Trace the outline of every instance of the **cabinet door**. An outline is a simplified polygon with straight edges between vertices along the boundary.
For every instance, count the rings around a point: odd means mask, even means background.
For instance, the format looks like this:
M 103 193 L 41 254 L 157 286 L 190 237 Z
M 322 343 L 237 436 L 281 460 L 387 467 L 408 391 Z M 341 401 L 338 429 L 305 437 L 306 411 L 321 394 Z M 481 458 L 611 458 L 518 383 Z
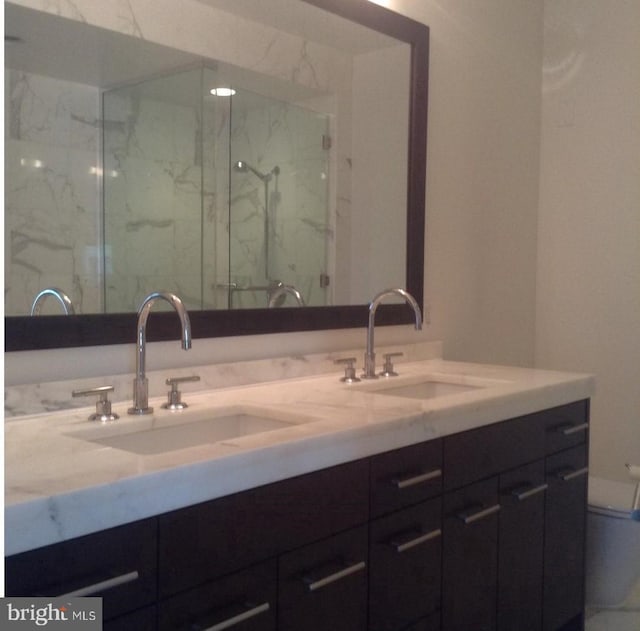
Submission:
M 571 620 L 582 615 L 584 610 L 585 549 L 588 469 L 586 444 L 547 458 L 546 467 L 548 488 L 546 496 L 544 572 L 544 593 L 543 626 L 545 630 L 552 631 L 560 628 Z
M 156 597 L 157 539 L 157 523 L 154 518 L 114 528 L 8 557 L 6 561 L 6 595 L 11 596 L 60 596 L 64 595 L 99 596 L 103 598 L 103 618 L 107 620 L 154 602 Z
M 362 631 L 366 630 L 367 608 L 367 525 L 342 533 L 284 555 L 279 560 L 279 588 L 278 597 L 279 631 Z
M 546 488 L 544 459 L 500 475 L 499 555 L 498 600 L 498 631 L 540 631 L 542 627 L 542 610 L 544 525 L 545 494 Z
M 240 631 L 276 631 L 276 562 L 272 561 L 248 569 L 191 590 L 160 603 L 159 608 L 159 631 L 191 631 L 233 629 Z
M 500 507 L 498 500 L 498 477 L 494 477 L 444 495 L 443 548 L 443 580 L 442 625 L 443 631 L 493 631 L 496 627 L 497 566 L 498 538 L 498 514 Z
M 369 608 L 369 631 L 398 631 L 410 623 L 439 610 L 441 590 L 441 499 L 438 498 L 375 520 L 370 527 Z

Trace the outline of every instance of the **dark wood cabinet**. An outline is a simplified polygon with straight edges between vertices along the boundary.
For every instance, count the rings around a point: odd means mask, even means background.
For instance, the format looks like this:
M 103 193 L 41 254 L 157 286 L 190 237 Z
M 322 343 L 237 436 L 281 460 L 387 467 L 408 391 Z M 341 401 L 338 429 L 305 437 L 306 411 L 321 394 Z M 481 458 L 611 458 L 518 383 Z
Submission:
M 544 460 L 539 460 L 501 475 L 499 479 L 500 495 L 498 574 L 497 631 L 540 631 L 542 627 L 542 606 L 544 534 L 545 530 L 545 493 L 546 489 Z
M 161 599 L 197 584 L 240 569 L 249 565 L 348 528 L 366 523 L 368 516 L 369 489 L 368 482 L 368 460 L 360 460 L 242 492 L 159 516 L 159 590 Z
M 498 498 L 498 477 L 493 477 L 446 494 L 444 498 L 443 543 L 443 576 L 442 631 L 491 631 L 495 629 L 496 621 L 497 568 L 498 560 L 498 513 L 500 509 Z
M 442 490 L 442 439 L 436 439 L 431 441 L 414 445 L 377 455 L 371 458 L 370 467 L 370 490 L 371 498 L 370 507 L 371 517 L 377 517 L 440 495 Z
M 586 515 L 584 510 L 587 500 L 587 445 L 581 445 L 546 458 L 546 479 L 549 486 L 546 496 L 545 519 L 544 609 L 544 629 L 559 629 L 578 618 L 578 629 L 584 606 Z
M 441 518 L 441 499 L 437 498 L 374 520 L 370 526 L 370 547 L 369 556 L 370 568 L 369 591 L 369 631 L 398 631 L 411 623 L 432 614 L 440 609 L 441 590 L 442 529 Z
M 8 557 L 5 563 L 5 591 L 8 596 L 98 596 L 103 598 L 103 619 L 108 620 L 155 602 L 157 581 L 157 520 L 153 518 L 103 531 Z
M 584 624 L 584 559 L 587 489 L 588 401 L 581 401 L 384 453 L 249 490 L 87 536 L 6 558 L 6 592 L 8 596 L 60 595 L 76 592 L 102 596 L 106 631 L 178 631 L 232 628 L 244 631 L 582 631 Z
M 162 601 L 159 606 L 158 631 L 196 631 L 214 628 L 231 628 L 235 627 L 244 631 L 275 631 L 276 627 L 277 592 L 276 585 L 276 561 L 270 561 L 203 585 Z
M 156 631 L 157 627 L 157 607 L 153 605 L 104 622 L 103 627 L 103 631 Z
M 283 555 L 279 558 L 278 610 L 280 631 L 365 631 L 367 619 L 368 559 L 366 526 L 362 526 Z

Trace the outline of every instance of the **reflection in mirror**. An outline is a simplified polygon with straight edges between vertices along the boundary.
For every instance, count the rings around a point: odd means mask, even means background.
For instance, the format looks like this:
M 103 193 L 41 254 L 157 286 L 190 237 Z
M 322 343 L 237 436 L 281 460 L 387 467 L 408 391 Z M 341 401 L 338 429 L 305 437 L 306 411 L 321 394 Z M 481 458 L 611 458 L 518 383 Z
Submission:
M 27 304 L 46 285 L 65 287 L 80 313 L 132 313 L 145 295 L 159 289 L 180 294 L 190 310 L 268 307 L 273 290 L 283 285 L 294 287 L 308 306 L 362 303 L 381 286 L 405 286 L 406 175 L 409 69 L 409 45 L 369 32 L 365 51 L 316 43 L 313 52 L 320 67 L 338 63 L 342 71 L 326 77 L 324 86 L 295 77 L 293 82 L 282 81 L 279 68 L 266 68 L 259 73 L 212 58 L 176 68 L 183 59 L 164 49 L 165 67 L 139 68 L 133 79 L 130 68 L 111 68 L 108 86 L 84 69 L 81 83 L 73 66 L 53 65 L 50 49 L 33 50 L 32 39 L 43 29 L 56 34 L 62 18 L 8 4 L 6 31 L 20 38 L 7 57 L 9 132 L 7 150 L 10 175 L 6 206 L 10 243 L 6 258 L 7 274 L 6 314 L 28 314 Z M 95 58 L 95 40 L 103 42 L 105 54 L 123 43 L 125 36 L 64 19 L 63 33 L 75 55 L 85 59 L 78 43 L 89 42 Z M 376 253 L 388 249 L 385 266 L 375 269 Z M 354 256 L 372 261 L 366 270 L 353 264 Z M 154 57 L 153 44 L 142 57 Z M 296 45 L 301 36 L 285 34 Z M 124 47 L 141 46 L 135 39 Z
M 384 286 L 406 287 L 421 300 L 428 29 L 363 0 L 336 3 L 332 0 L 271 0 L 268 7 L 260 0 L 190 0 L 179 16 L 169 0 L 159 0 L 151 9 L 95 10 L 95 0 L 76 0 L 72 10 L 33 0 L 14 0 L 5 4 L 5 302 L 7 350 L 120 342 L 142 298 L 152 291 L 172 291 L 182 296 L 190 311 L 202 310 L 203 318 L 196 317 L 194 337 L 355 326 L 368 300 Z M 35 323 L 26 319 L 36 295 L 49 286 L 68 294 L 77 314 L 116 314 L 96 320 L 77 315 L 58 318 L 59 338 L 48 340 L 42 317 Z M 53 300 L 42 302 L 42 315 L 62 313 Z M 389 323 L 408 320 L 390 307 Z M 277 321 L 262 310 L 283 312 Z M 238 315 L 226 319 L 218 314 L 231 310 Z
M 329 227 L 328 184 L 329 161 L 321 140 L 329 135 L 328 115 L 247 91 L 209 67 L 198 66 L 103 92 L 103 120 L 105 259 L 106 313 L 135 311 L 140 297 L 160 286 L 180 295 L 190 310 L 268 307 L 273 290 L 284 285 L 295 287 L 303 296 L 303 303 L 316 306 L 327 305 L 328 286 L 321 286 L 320 278 L 330 276 L 326 254 L 333 241 Z M 222 83 L 234 87 L 220 95 Z

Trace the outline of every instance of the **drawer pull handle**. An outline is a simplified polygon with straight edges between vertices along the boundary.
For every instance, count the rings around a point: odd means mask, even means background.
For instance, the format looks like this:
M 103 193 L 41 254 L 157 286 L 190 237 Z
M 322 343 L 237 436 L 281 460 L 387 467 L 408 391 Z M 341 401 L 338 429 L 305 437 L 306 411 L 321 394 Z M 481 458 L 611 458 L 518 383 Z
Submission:
M 565 436 L 569 436 L 581 432 L 586 431 L 589 427 L 589 423 L 586 422 L 578 425 L 562 426 L 557 430 Z
M 547 483 L 544 483 L 534 487 L 529 486 L 524 488 L 512 490 L 512 494 L 518 501 L 522 501 L 545 491 L 549 488 Z
M 270 607 L 269 603 L 265 602 L 241 613 L 218 623 L 202 631 L 221 631 L 230 628 L 265 612 L 269 611 Z
M 138 580 L 140 577 L 138 570 L 127 573 L 77 589 L 61 595 L 59 597 L 63 598 L 68 597 L 79 597 L 88 596 L 95 593 L 109 589 Z
M 458 517 L 467 525 L 475 522 L 490 516 L 498 512 L 501 508 L 500 504 L 496 504 L 487 508 L 478 510 L 470 513 L 466 512 L 458 513 Z
M 584 476 L 588 474 L 588 467 L 583 467 L 576 470 L 567 471 L 558 473 L 557 476 L 564 481 L 568 481 L 576 478 Z
M 391 545 L 395 548 L 397 553 L 402 553 L 414 547 L 433 539 L 440 537 L 442 533 L 441 529 L 436 529 L 434 530 L 407 541 L 403 542 L 391 541 Z
M 365 569 L 366 565 L 364 561 L 360 561 L 342 569 L 325 577 L 315 580 L 308 577 L 302 580 L 307 583 L 308 591 L 315 591 L 328 585 Z
M 441 468 L 421 474 L 405 478 L 392 480 L 392 482 L 398 489 L 402 489 L 426 482 L 438 478 L 442 476 L 442 472 Z

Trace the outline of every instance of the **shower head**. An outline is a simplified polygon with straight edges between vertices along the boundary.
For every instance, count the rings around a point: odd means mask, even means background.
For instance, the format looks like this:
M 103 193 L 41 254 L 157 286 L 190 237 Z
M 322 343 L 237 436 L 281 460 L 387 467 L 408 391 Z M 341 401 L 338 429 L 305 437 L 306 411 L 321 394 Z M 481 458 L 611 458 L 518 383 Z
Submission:
M 241 173 L 246 173 L 251 172 L 264 182 L 269 182 L 273 175 L 279 175 L 280 171 L 280 167 L 276 166 L 268 173 L 263 173 L 258 170 L 243 160 L 239 160 L 234 163 L 233 167 L 234 171 Z

